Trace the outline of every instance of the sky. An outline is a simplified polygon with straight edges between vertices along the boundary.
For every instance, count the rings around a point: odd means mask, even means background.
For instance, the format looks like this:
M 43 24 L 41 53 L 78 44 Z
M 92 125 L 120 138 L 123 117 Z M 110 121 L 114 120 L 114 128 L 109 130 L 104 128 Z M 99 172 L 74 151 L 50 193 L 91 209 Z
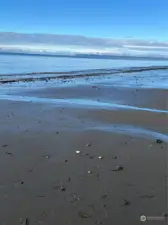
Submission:
M 34 32 L 41 33 L 70 34 L 76 34 L 93 37 L 118 38 L 136 38 L 147 39 L 168 40 L 168 0 L 81 0 L 83 1 L 75 0 L 63 0 L 59 1 L 55 0 L 2 0 L 0 6 L 0 31 L 6 31 L 34 33 Z
M 132 54 L 136 53 L 141 55 L 142 53 L 146 55 L 151 54 L 168 54 L 167 48 L 168 40 L 168 0 L 85 0 L 81 1 L 77 0 L 63 0 L 59 1 L 55 0 L 2 0 L 0 4 L 0 47 L 5 48 L 12 45 L 16 48 L 31 48 L 41 51 L 45 51 L 51 49 L 57 50 L 70 51 L 109 52 L 127 54 Z M 43 34 L 56 34 L 50 35 L 47 39 Z M 10 32 L 21 33 L 15 36 Z M 152 47 L 151 40 L 155 42 Z M 28 35 L 23 35 L 25 33 Z

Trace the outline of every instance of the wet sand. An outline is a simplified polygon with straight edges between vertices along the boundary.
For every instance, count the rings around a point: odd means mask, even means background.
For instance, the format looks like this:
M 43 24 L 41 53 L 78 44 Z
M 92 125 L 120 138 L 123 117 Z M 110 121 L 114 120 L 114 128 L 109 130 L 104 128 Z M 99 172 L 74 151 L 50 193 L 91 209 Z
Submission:
M 15 86 L 2 86 L 0 100 L 0 144 L 0 224 L 7 224 L 12 225 L 21 224 L 21 217 L 24 221 L 27 217 L 30 224 L 53 225 L 57 224 L 70 225 L 85 224 L 98 225 L 103 224 L 107 225 L 116 224 L 141 224 L 140 215 L 153 216 L 160 216 L 168 211 L 167 202 L 168 198 L 167 179 L 168 170 L 167 166 L 168 158 L 167 150 L 168 136 L 168 90 L 159 88 L 132 88 L 108 86 L 109 82 L 100 81 L 89 81 L 79 84 L 72 83 L 55 85 L 42 82 L 40 88 L 34 84 L 25 87 L 21 82 Z M 149 221 L 145 224 L 166 224 L 166 221 Z M 163 143 L 156 143 L 157 140 L 163 140 Z

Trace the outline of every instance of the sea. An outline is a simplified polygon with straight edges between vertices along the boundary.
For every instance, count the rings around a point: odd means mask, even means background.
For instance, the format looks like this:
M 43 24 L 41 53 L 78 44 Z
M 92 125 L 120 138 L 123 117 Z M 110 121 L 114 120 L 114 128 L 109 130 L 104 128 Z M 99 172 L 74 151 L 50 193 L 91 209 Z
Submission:
M 60 57 L 40 56 L 26 55 L 0 54 L 0 74 L 16 74 L 36 72 L 51 72 L 74 71 L 88 70 L 97 69 L 107 69 L 131 67 L 136 67 L 159 66 L 168 66 L 168 61 L 164 60 L 138 59 L 126 59 L 125 57 L 120 59 L 118 58 L 106 59 L 82 58 Z

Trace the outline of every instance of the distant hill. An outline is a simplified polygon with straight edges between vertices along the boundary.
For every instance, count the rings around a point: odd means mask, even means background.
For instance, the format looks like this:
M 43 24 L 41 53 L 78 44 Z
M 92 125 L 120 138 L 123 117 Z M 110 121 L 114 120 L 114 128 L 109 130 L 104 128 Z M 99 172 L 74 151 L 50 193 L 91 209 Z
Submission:
M 39 53 L 31 53 L 19 52 L 1 51 L 0 49 L 0 55 L 10 55 L 27 56 L 31 56 L 48 57 L 57 57 L 80 58 L 97 59 L 111 59 L 115 60 L 119 59 L 130 60 L 163 60 L 168 61 L 168 58 L 158 57 L 148 57 L 130 56 L 115 56 L 102 54 L 72 54 L 74 55 L 66 54 L 57 54 Z

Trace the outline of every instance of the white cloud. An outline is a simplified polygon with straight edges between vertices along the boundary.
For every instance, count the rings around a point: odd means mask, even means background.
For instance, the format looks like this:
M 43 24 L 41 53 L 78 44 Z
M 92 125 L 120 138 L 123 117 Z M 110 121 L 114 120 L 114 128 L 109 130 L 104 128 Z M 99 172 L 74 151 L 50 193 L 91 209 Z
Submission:
M 97 53 L 101 54 L 122 55 L 145 56 L 155 56 L 153 57 L 159 56 L 168 57 L 168 42 L 151 41 L 145 40 L 127 39 L 93 38 L 81 36 L 73 35 L 64 35 L 42 34 L 26 34 L 7 32 L 0 32 L 0 48 L 4 50 L 5 49 L 12 50 L 33 51 L 40 52 L 44 51 L 54 53 L 62 52 L 75 53 Z

